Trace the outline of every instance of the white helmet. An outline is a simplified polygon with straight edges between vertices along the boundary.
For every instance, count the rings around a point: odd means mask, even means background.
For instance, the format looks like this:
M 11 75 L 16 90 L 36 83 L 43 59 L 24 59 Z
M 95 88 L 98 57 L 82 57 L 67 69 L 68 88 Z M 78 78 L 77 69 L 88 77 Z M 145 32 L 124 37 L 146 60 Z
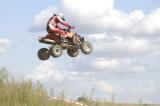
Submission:
M 62 13 L 59 13 L 58 17 L 59 16 L 64 22 L 65 20 L 65 19 Z

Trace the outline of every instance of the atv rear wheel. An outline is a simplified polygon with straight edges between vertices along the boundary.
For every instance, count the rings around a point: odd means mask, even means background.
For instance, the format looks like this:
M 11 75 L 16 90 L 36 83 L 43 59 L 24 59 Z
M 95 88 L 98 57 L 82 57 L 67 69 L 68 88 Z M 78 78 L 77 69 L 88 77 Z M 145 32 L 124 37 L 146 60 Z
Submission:
M 79 49 L 67 49 L 67 52 L 70 57 L 74 57 L 78 56 L 79 52 Z
M 83 41 L 85 42 L 82 42 L 81 47 L 81 51 L 85 54 L 90 54 L 92 52 L 93 48 L 91 43 L 87 41 Z
M 41 60 L 45 60 L 49 59 L 50 55 L 50 53 L 48 49 L 46 48 L 41 48 L 40 50 L 39 48 L 38 54 L 38 58 Z
M 61 46 L 57 44 L 58 45 L 53 46 L 50 50 L 52 56 L 55 57 L 60 57 L 62 54 L 63 50 Z

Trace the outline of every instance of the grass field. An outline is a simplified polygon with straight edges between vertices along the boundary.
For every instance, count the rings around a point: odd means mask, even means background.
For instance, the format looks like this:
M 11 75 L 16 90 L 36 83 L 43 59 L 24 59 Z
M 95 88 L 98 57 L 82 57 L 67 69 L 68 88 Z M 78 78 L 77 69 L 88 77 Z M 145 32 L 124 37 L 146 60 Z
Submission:
M 53 94 L 52 92 L 48 92 L 44 89 L 43 85 L 39 82 L 33 84 L 33 82 L 29 80 L 22 80 L 18 81 L 14 79 L 14 77 L 5 69 L 7 68 L 1 68 L 0 71 L 0 106 L 79 106 L 77 105 L 84 106 L 123 106 L 153 106 L 148 104 L 121 104 L 108 102 L 96 101 L 91 98 L 93 97 L 80 97 L 76 100 L 80 102 L 72 101 L 68 100 L 64 98 L 64 92 L 62 91 L 59 96 L 61 98 L 56 98 Z M 160 106 L 160 105 L 154 105 L 154 106 L 158 106 Z M 84 104 L 79 104 L 82 103 Z

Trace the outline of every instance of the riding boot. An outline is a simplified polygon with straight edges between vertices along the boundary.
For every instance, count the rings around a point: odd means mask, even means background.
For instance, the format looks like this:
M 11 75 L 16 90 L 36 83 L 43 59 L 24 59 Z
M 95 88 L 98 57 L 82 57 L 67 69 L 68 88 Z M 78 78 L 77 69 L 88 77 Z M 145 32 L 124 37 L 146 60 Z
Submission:
M 76 47 L 77 44 L 75 35 L 74 37 L 73 35 L 72 40 L 73 45 L 75 45 Z

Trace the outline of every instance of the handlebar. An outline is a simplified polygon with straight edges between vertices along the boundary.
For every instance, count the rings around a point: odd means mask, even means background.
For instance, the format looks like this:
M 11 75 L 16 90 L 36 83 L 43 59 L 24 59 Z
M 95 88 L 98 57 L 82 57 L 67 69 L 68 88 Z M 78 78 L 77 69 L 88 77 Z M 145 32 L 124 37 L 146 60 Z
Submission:
M 73 27 L 69 27 L 64 29 L 61 29 L 67 32 L 70 32 L 71 29 L 74 29 L 74 25 Z
M 61 29 L 66 32 L 70 32 L 70 28 L 64 28 L 66 29 Z

